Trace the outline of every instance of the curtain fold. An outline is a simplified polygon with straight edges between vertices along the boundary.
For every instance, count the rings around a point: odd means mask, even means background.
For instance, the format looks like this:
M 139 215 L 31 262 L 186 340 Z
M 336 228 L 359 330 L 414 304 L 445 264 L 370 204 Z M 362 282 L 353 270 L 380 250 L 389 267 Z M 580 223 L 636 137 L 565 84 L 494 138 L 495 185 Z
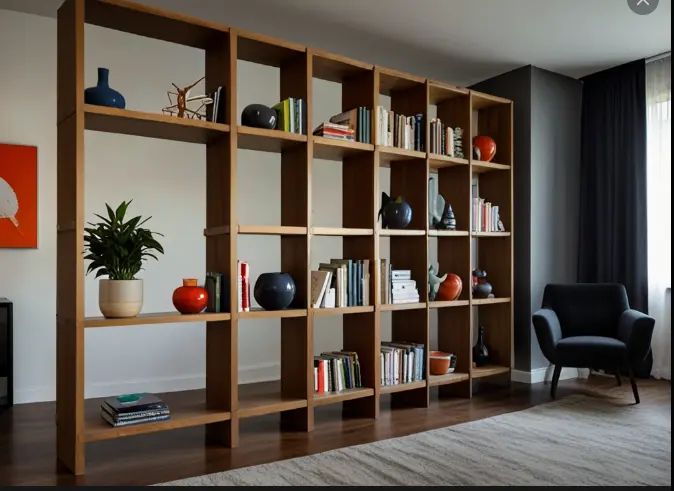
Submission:
M 652 377 L 671 379 L 671 55 L 647 63 L 645 68 L 646 86 L 647 154 L 648 223 L 648 290 L 649 312 L 656 320 L 652 343 L 653 357 Z
M 583 91 L 581 133 L 581 174 L 578 261 L 578 282 L 618 282 L 624 284 L 627 290 L 631 306 L 644 312 L 648 311 L 647 228 L 646 187 L 646 118 L 645 95 L 645 60 L 639 60 L 583 78 Z

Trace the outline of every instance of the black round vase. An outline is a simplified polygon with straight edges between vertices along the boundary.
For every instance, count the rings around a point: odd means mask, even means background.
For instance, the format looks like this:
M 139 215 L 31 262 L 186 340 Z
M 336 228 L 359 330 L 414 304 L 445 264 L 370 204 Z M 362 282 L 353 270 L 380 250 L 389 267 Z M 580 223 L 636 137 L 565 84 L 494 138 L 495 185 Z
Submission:
M 290 274 L 278 272 L 280 273 L 264 273 L 259 276 L 255 284 L 254 291 L 254 297 L 261 307 L 267 310 L 282 310 L 287 308 L 293 301 L 296 291 L 295 282 Z
M 481 282 L 474 286 L 473 291 L 473 296 L 476 298 L 482 298 L 480 299 L 488 298 L 492 292 L 493 288 L 489 282 L 485 281 Z
M 379 213 L 382 217 L 382 224 L 383 228 L 398 229 L 406 228 L 412 221 L 412 209 L 409 203 L 399 196 L 398 198 L 393 199 L 384 192 L 382 192 L 382 206 Z
M 242 112 L 241 119 L 242 125 L 270 129 L 276 128 L 277 114 L 275 110 L 261 104 L 252 104 L 247 106 L 246 106 Z

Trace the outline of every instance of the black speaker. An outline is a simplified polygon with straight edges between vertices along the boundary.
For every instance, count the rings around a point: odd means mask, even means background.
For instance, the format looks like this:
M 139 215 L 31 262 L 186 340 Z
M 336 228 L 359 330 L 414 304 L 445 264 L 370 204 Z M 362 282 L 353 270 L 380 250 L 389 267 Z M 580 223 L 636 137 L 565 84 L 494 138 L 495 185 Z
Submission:
M 251 104 L 244 108 L 241 117 L 242 125 L 270 129 L 276 128 L 277 114 L 275 110 L 261 104 Z

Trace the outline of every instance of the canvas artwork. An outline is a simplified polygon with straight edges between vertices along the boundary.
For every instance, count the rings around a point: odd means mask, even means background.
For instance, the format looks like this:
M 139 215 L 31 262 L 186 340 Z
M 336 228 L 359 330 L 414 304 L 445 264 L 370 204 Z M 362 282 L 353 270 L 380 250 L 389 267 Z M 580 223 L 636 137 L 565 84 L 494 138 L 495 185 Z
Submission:
M 0 144 L 0 248 L 37 248 L 37 207 L 38 203 L 37 194 L 38 190 L 37 173 L 37 147 L 17 145 Z

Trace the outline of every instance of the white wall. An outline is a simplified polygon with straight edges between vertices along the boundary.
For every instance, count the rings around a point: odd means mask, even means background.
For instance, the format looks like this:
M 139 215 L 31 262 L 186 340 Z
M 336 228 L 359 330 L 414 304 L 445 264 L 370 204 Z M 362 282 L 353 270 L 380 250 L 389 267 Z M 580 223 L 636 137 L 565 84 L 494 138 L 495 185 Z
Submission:
M 56 204 L 56 20 L 0 9 L 0 142 L 38 146 L 39 174 L 39 248 L 34 250 L 0 249 L 0 293 L 15 303 L 15 399 L 17 403 L 50 400 L 55 398 Z M 104 209 L 104 203 L 116 204 L 125 199 L 134 199 L 130 212 L 152 217 L 151 228 L 164 234 L 165 254 L 158 263 L 148 263 L 142 276 L 145 282 L 144 312 L 172 310 L 171 293 L 184 277 L 203 277 L 205 264 L 203 230 L 205 222 L 205 146 L 93 132 L 85 133 L 85 203 L 87 220 Z M 91 397 L 138 390 L 165 391 L 204 387 L 205 333 L 203 324 L 86 330 L 85 395 Z M 165 104 L 169 83 L 188 84 L 205 72 L 202 51 L 90 26 L 86 27 L 86 86 L 96 85 L 96 67 L 110 67 L 110 85 L 124 94 L 129 108 L 158 112 Z M 272 224 L 280 222 L 280 158 L 277 154 L 243 151 L 239 153 L 239 214 L 241 223 Z M 240 322 L 240 382 L 276 379 L 280 373 L 279 354 L 280 324 L 279 320 L 247 321 Z M 316 160 L 314 177 L 315 195 L 314 220 L 324 226 L 340 225 L 340 165 Z M 278 70 L 239 61 L 238 109 L 252 102 L 275 103 L 278 99 Z M 280 269 L 280 241 L 274 237 L 241 237 L 238 255 L 253 265 L 253 283 L 260 272 Z M 340 89 L 333 83 L 315 81 L 315 119 L 321 119 L 340 110 Z M 322 320 L 316 324 L 315 351 L 339 348 L 341 341 L 341 318 Z M 312 265 L 342 255 L 339 239 L 317 238 L 312 246 Z M 86 278 L 86 315 L 98 315 L 96 280 Z

